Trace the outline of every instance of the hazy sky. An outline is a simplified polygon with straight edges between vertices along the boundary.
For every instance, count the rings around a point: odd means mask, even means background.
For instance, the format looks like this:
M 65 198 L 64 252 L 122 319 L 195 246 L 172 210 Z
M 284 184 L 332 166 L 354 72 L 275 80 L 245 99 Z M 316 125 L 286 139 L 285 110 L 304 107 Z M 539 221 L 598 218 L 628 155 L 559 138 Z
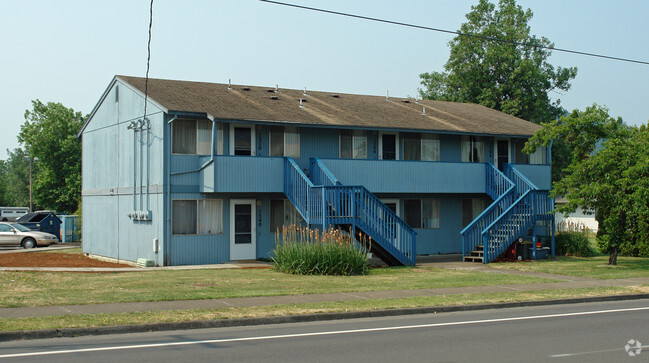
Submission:
M 393 97 L 416 96 L 421 72 L 441 71 L 448 57 L 448 45 L 451 35 L 312 12 L 250 0 L 181 1 L 157 0 L 154 4 L 150 77 L 176 79 L 240 84 L 289 88 L 382 95 L 388 90 Z M 17 136 L 32 99 L 59 102 L 85 114 L 89 113 L 115 74 L 144 76 L 146 69 L 146 48 L 150 0 L 70 1 L 0 0 L 1 47 L 0 68 L 0 105 L 3 112 L 0 137 L 0 159 L 6 159 L 6 150 L 18 147 Z M 549 38 L 556 47 L 649 61 L 649 0 L 612 1 L 608 0 L 519 0 L 520 5 L 533 10 L 532 33 Z M 637 125 L 649 122 L 649 66 L 559 53 L 555 52 L 549 61 L 556 66 L 577 66 L 579 70 L 571 90 L 564 94 L 552 93 L 566 109 L 583 108 L 596 102 L 608 106 L 612 116 L 620 116 L 629 124 Z M 470 8 L 478 1 L 458 0 L 285 0 L 304 5 L 451 30 L 458 30 Z

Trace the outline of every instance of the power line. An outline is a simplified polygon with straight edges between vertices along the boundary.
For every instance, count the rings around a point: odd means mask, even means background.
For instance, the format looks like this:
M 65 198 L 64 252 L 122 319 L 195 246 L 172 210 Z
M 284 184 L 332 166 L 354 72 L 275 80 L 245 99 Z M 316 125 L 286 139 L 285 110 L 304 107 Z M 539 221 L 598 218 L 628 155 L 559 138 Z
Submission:
M 508 40 L 472 34 L 464 33 L 437 28 L 382 19 L 347 13 L 316 8 L 293 4 L 269 0 L 258 0 L 263 2 L 291 7 L 325 13 L 378 22 L 408 27 L 425 30 L 476 38 L 490 41 L 494 41 L 513 44 L 527 47 L 531 47 L 567 53 L 587 56 L 619 61 L 634 63 L 638 64 L 649 65 L 649 62 L 605 55 L 546 46 Z
M 150 65 L 151 45 L 151 37 L 152 23 L 153 11 L 152 9 L 154 0 L 151 0 L 150 5 L 150 20 L 148 30 L 147 56 L 147 63 L 145 81 L 145 92 L 144 109 L 143 122 L 145 121 L 146 117 L 147 106 L 148 96 L 148 82 Z

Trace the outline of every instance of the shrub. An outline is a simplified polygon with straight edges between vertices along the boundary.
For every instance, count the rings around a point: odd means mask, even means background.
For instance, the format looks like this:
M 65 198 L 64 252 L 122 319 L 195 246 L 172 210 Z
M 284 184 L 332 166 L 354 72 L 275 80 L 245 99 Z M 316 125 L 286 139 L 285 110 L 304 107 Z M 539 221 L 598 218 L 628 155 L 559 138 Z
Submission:
M 365 275 L 369 269 L 367 250 L 361 245 L 353 240 L 350 234 L 345 233 L 340 230 L 331 228 L 322 234 L 317 230 L 292 226 L 283 228 L 282 232 L 276 231 L 276 246 L 274 251 L 274 269 L 282 272 L 305 275 Z
M 589 238 L 589 233 L 586 231 L 565 231 L 557 234 L 555 242 L 556 252 L 557 255 L 573 256 L 578 257 L 590 257 L 594 256 L 595 252 L 591 245 Z

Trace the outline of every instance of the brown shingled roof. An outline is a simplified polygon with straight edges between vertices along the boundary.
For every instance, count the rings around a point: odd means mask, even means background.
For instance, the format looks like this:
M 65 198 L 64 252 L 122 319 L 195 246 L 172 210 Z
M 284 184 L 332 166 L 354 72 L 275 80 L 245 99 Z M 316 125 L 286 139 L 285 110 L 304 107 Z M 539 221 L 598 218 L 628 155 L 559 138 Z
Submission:
M 169 110 L 206 113 L 217 119 L 295 123 L 309 125 L 323 125 L 366 128 L 427 130 L 443 132 L 496 135 L 531 136 L 541 126 L 477 104 L 422 100 L 417 103 L 413 100 L 375 96 L 337 93 L 338 97 L 329 92 L 308 91 L 305 97 L 303 90 L 280 89 L 276 94 L 274 88 L 233 85 L 230 90 L 226 84 L 155 79 L 150 78 L 148 85 L 148 96 Z M 117 77 L 144 93 L 145 78 L 123 76 Z M 303 107 L 299 108 L 299 99 L 304 99 Z M 426 114 L 422 114 L 424 106 Z

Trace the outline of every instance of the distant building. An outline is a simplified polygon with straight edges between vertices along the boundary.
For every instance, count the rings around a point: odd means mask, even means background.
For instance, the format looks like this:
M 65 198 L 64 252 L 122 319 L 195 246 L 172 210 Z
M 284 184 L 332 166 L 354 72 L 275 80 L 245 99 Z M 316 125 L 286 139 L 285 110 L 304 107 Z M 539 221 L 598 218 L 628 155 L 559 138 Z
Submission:
M 575 212 L 570 213 L 566 216 L 562 213 L 556 213 L 555 217 L 557 229 L 559 231 L 574 230 L 579 231 L 587 230 L 593 232 L 598 232 L 598 223 L 595 217 L 594 211 L 590 210 L 586 210 L 582 207 L 578 207 Z M 569 202 L 564 198 L 557 198 L 555 202 L 557 207 L 565 205 Z
M 153 259 L 157 265 L 215 264 L 231 260 L 268 258 L 274 247 L 274 233 L 283 225 L 301 223 L 317 228 L 333 226 L 365 233 L 373 238 L 373 252 L 391 264 L 412 264 L 416 255 L 462 253 L 469 256 L 486 242 L 484 261 L 480 251 L 478 261 L 490 262 L 517 238 L 544 225 L 551 230 L 552 204 L 547 192 L 551 187 L 549 153 L 544 147 L 529 156 L 521 152 L 524 143 L 540 126 L 476 104 L 458 103 L 312 91 L 155 79 L 149 79 L 147 115 L 143 121 L 145 79 L 116 75 L 100 99 L 79 134 L 83 145 L 83 250 L 88 253 L 122 260 Z

